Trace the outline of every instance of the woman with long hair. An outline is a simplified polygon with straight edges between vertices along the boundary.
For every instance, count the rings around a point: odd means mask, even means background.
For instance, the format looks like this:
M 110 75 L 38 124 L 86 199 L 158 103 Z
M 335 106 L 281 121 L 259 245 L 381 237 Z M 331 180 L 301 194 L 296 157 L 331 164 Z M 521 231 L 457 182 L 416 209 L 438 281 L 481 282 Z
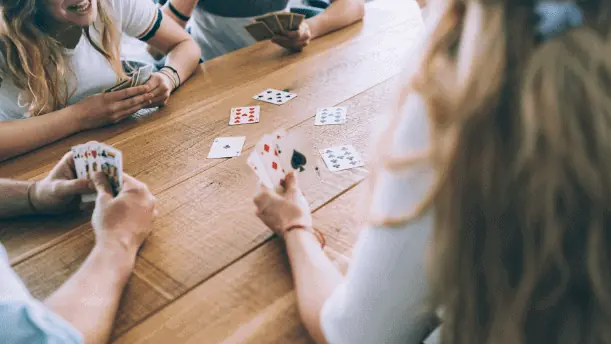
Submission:
M 318 343 L 421 343 L 437 313 L 442 324 L 435 338 L 444 344 L 611 343 L 611 211 L 611 168 L 605 164 L 611 153 L 611 95 L 610 2 L 605 0 L 564 1 L 504 0 L 434 0 L 429 3 L 430 29 L 404 96 L 404 106 L 391 121 L 383 143 L 392 146 L 374 171 L 370 223 L 361 233 L 347 277 L 343 277 L 320 249 L 310 212 L 293 176 L 288 177 L 281 193 L 263 189 L 255 199 L 260 218 L 285 240 L 295 282 L 299 308 L 304 324 Z
M 150 0 L 0 0 L 0 160 L 28 151 L 80 131 L 115 123 L 143 108 L 162 105 L 168 100 L 170 93 L 193 73 L 198 64 L 199 49 L 192 39 L 172 20 L 164 20 L 162 13 Z M 145 41 L 168 54 L 166 66 L 152 75 L 146 85 L 108 93 L 102 92 L 125 77 L 120 58 L 120 41 L 123 33 Z

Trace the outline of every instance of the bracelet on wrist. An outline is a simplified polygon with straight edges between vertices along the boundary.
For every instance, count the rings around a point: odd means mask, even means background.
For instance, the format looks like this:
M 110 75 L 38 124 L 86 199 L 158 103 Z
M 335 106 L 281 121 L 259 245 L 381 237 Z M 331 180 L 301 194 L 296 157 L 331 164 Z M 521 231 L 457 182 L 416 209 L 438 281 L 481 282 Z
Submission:
M 288 233 L 292 231 L 297 229 L 299 230 L 303 230 L 314 235 L 314 236 L 320 244 L 321 245 L 321 249 L 325 249 L 324 248 L 326 244 L 326 240 L 325 237 L 322 232 L 315 228 L 311 226 L 297 225 L 292 225 L 285 230 L 285 233 Z
M 166 69 L 170 70 L 176 77 L 178 81 L 178 86 L 182 85 L 181 84 L 181 81 L 180 76 L 177 70 L 171 66 L 170 65 L 166 65 L 162 67 L 161 70 Z
M 32 193 L 34 190 L 37 184 L 37 182 L 33 182 L 29 184 L 27 190 L 27 199 L 29 206 L 31 210 L 34 214 L 39 213 L 34 204 L 32 198 Z
M 159 74 L 160 73 L 166 76 L 171 81 L 172 85 L 172 92 L 178 87 L 176 78 L 169 72 L 165 70 L 159 70 Z

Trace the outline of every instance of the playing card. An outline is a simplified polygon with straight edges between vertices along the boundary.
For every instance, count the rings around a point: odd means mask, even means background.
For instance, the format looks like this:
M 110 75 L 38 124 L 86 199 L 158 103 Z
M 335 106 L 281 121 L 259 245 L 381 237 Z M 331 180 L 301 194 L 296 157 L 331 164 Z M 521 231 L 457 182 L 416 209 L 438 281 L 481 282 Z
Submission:
M 150 78 L 152 74 L 153 66 L 151 65 L 147 65 L 140 68 L 139 69 L 137 78 L 135 86 L 138 86 L 146 84 Z
M 116 196 L 120 191 L 122 187 L 123 183 L 123 172 L 122 153 L 118 149 L 102 144 L 101 143 L 99 151 L 99 157 L 101 165 L 101 171 L 107 176 L 113 192 L 113 195 Z
M 259 155 L 254 149 L 249 156 L 247 163 L 248 164 L 264 186 L 268 188 L 275 188 L 265 168 L 264 164 Z
M 98 155 L 98 151 L 99 143 L 95 141 L 91 141 L 85 144 L 84 156 L 86 165 L 85 166 L 85 174 L 88 179 L 91 179 L 94 173 L 101 170 L 99 164 Z M 97 196 L 95 192 L 90 194 L 84 194 L 81 198 L 83 203 L 95 202 Z
M 262 101 L 267 102 L 272 104 L 281 105 L 293 99 L 297 96 L 295 93 L 286 92 L 274 89 L 268 89 L 264 91 L 253 97 L 253 99 Z
M 330 107 L 326 108 L 318 108 L 315 119 L 315 125 L 319 126 L 322 125 L 333 125 L 344 124 L 347 119 L 347 107 Z
M 140 73 L 142 69 L 141 68 L 132 76 L 132 80 L 130 86 L 131 87 L 135 87 L 137 85 Z
M 257 41 L 262 41 L 272 39 L 274 35 L 270 28 L 263 22 L 256 22 L 245 26 L 245 28 L 252 37 Z
M 293 17 L 291 13 L 277 13 L 276 16 L 282 27 L 284 31 L 288 31 L 291 30 L 292 24 L 292 19 Z
M 82 144 L 72 147 L 72 150 L 75 167 L 76 177 L 79 179 L 84 179 L 88 178 L 86 167 L 86 160 L 85 156 L 86 146 Z
M 260 106 L 250 106 L 248 107 L 242 107 L 232 108 L 230 114 L 229 125 L 231 126 L 235 125 L 248 124 L 258 123 L 260 120 Z
M 360 155 L 353 146 L 349 145 L 344 145 L 320 150 L 320 153 L 325 163 L 331 172 L 341 171 L 358 167 L 365 165 Z
M 245 137 L 220 137 L 215 139 L 211 147 L 208 157 L 208 159 L 212 159 L 234 157 L 240 156 L 245 141 Z
M 317 181 L 319 177 L 319 173 L 318 160 L 313 151 L 313 145 L 305 136 L 299 133 L 292 132 L 282 136 L 277 142 L 277 148 L 279 155 L 281 165 L 287 173 L 294 171 L 299 177 L 302 186 L 306 186 Z
M 292 17 L 291 28 L 290 30 L 295 30 L 299 29 L 300 26 L 305 17 L 304 15 L 300 14 L 292 13 Z
M 284 29 L 283 29 L 281 24 L 275 14 L 268 14 L 266 15 L 255 19 L 257 22 L 261 22 L 265 23 L 267 27 L 271 30 L 274 35 L 280 35 L 284 33 Z
M 105 93 L 117 91 L 127 88 L 131 85 L 131 80 L 132 79 L 128 78 L 121 81 L 115 85 L 103 91 L 105 92 Z
M 287 172 L 282 168 L 274 139 L 271 135 L 264 135 L 262 139 L 256 144 L 255 149 L 273 186 L 277 187 L 281 184 L 285 177 Z

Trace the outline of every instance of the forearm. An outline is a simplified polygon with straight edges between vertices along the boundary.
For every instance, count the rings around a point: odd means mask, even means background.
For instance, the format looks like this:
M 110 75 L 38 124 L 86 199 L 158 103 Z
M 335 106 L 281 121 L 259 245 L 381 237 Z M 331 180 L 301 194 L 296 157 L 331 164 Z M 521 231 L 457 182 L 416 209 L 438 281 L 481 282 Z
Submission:
M 193 73 L 199 64 L 200 52 L 198 45 L 193 40 L 189 39 L 177 44 L 168 54 L 165 64 L 173 67 L 179 74 L 181 83 L 184 83 Z
M 364 15 L 364 4 L 363 0 L 335 0 L 323 13 L 306 20 L 312 34 L 312 38 L 316 38 L 324 35 L 328 33 L 342 28 L 362 19 Z
M 85 343 L 107 343 L 111 334 L 113 324 L 123 290 L 132 273 L 136 255 L 136 251 L 130 252 L 119 246 L 112 245 L 110 246 L 96 245 L 89 256 L 77 272 L 46 300 L 45 304 L 56 313 L 61 316 L 84 335 Z
M 311 234 L 301 230 L 293 230 L 286 235 L 286 244 L 296 290 L 298 306 L 303 323 L 317 343 L 326 343 L 320 324 L 320 314 L 325 301 L 342 281 L 343 277 L 334 265 L 328 258 L 320 247 L 320 243 Z
M 80 131 L 74 106 L 70 106 L 60 110 L 43 115 L 20 120 L 0 122 L 0 161 L 2 161 L 15 156 L 35 149 Z
M 28 200 L 28 192 L 29 186 L 34 182 L 24 182 L 2 179 L 0 179 L 0 218 L 8 218 L 32 213 L 32 209 Z

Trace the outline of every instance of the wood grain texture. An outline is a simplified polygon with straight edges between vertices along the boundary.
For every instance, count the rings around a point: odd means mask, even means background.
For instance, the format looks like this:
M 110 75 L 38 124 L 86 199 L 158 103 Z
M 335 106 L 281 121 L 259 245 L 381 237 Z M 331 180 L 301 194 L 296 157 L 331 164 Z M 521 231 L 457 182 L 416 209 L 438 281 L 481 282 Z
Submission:
M 118 338 L 116 344 L 195 343 L 211 344 L 216 343 L 313 343 L 300 321 L 289 266 L 282 244 L 279 239 L 274 238 L 183 296 L 153 316 Z M 356 240 L 360 229 L 366 219 L 361 212 L 356 211 L 359 207 L 368 190 L 366 183 L 361 183 L 314 213 L 315 226 L 326 234 L 329 246 L 326 250 L 329 256 L 346 258 Z

